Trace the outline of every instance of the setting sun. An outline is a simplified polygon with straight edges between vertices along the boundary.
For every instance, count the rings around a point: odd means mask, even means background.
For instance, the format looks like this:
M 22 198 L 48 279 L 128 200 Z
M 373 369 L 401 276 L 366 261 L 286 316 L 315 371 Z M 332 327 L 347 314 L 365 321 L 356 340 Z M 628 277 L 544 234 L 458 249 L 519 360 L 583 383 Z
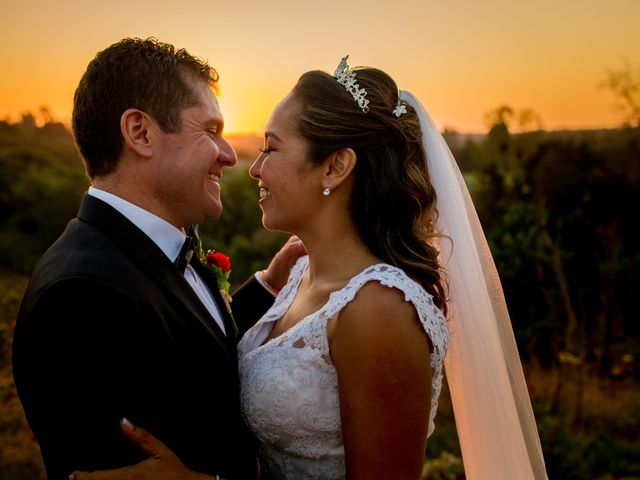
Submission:
M 611 93 L 598 87 L 608 70 L 620 69 L 626 60 L 637 69 L 640 63 L 637 27 L 640 22 L 640 3 L 634 0 L 563 2 L 547 0 L 533 3 L 511 2 L 506 0 L 443 2 L 424 0 L 402 0 L 372 8 L 368 2 L 331 0 L 320 4 L 279 0 L 268 3 L 194 0 L 186 2 L 142 0 L 133 4 L 119 0 L 105 4 L 75 0 L 58 3 L 28 0 L 3 6 L 0 90 L 0 118 L 16 119 L 27 110 L 37 115 L 40 106 L 47 106 L 54 118 L 68 124 L 75 87 L 87 64 L 96 52 L 125 36 L 154 36 L 207 59 L 221 74 L 221 107 L 227 119 L 227 132 L 261 132 L 273 107 L 288 92 L 302 72 L 316 68 L 332 72 L 341 57 L 349 52 L 352 65 L 374 65 L 393 75 L 400 88 L 411 90 L 423 101 L 439 125 L 467 132 L 485 131 L 484 114 L 503 103 L 517 109 L 531 108 L 538 114 L 545 129 L 614 127 L 621 121 Z

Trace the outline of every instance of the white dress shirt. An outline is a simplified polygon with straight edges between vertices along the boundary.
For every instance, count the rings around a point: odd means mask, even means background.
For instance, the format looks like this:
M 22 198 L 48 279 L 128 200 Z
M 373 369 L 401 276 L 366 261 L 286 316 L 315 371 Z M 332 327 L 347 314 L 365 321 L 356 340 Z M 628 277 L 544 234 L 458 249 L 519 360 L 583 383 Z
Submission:
M 113 194 L 90 186 L 88 194 L 103 201 L 111 206 L 142 230 L 163 252 L 173 264 L 176 259 L 186 238 L 186 233 L 157 216 Z M 210 291 L 191 265 L 187 265 L 184 273 L 184 277 L 220 328 L 226 334 L 223 320 L 217 305 L 214 300 Z

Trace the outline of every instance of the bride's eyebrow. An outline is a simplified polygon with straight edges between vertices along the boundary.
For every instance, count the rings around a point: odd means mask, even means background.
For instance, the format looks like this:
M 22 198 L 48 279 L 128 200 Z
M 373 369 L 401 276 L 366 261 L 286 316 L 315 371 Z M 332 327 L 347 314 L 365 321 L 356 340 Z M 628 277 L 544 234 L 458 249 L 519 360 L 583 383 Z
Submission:
M 282 142 L 282 141 L 278 135 L 272 132 L 268 132 L 265 132 L 265 140 L 267 140 L 270 138 L 271 138 L 277 141 Z

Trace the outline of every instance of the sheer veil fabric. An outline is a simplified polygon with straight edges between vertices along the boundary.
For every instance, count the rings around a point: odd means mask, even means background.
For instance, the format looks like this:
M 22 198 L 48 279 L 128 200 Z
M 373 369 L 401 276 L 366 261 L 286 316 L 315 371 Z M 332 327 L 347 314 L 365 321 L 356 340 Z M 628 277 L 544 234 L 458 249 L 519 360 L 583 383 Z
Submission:
M 430 178 L 437 194 L 439 216 L 436 229 L 447 236 L 439 240 L 438 245 L 449 287 L 449 303 L 448 326 L 452 342 L 445 363 L 446 376 L 451 395 L 466 475 L 468 480 L 541 480 L 547 477 L 541 446 L 518 352 L 499 277 L 469 193 L 451 152 L 421 103 L 410 92 L 400 91 L 400 100 L 413 107 L 418 115 L 423 135 L 423 145 L 427 155 Z

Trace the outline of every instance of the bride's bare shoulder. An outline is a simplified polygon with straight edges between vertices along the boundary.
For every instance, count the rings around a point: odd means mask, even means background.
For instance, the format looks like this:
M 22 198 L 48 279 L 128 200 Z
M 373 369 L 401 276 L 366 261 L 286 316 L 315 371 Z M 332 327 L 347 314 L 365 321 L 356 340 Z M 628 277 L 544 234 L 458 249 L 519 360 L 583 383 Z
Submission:
M 386 338 L 394 337 L 399 341 L 405 341 L 423 332 L 417 311 L 413 303 L 405 300 L 405 293 L 398 288 L 386 286 L 376 281 L 369 281 L 359 289 L 353 300 L 341 311 L 335 323 L 334 335 L 362 339 L 367 336 L 372 341 L 375 337 Z

